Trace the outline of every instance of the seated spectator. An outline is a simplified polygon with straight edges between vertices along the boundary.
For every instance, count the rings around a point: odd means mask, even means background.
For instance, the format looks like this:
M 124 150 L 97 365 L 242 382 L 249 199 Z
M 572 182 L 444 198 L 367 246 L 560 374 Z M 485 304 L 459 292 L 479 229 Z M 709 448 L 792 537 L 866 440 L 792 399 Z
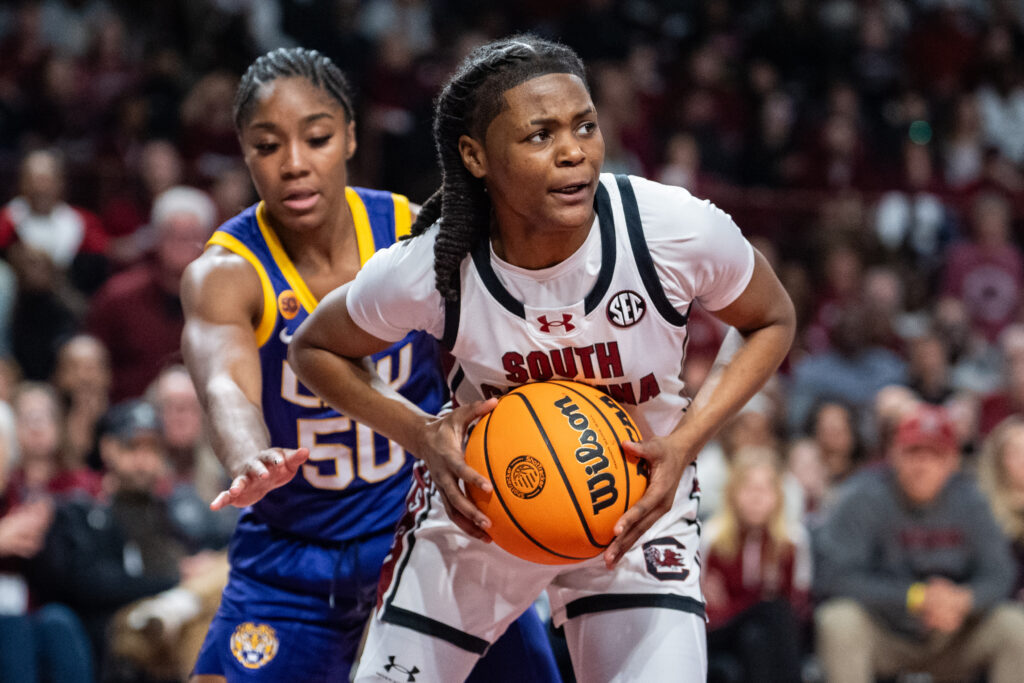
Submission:
M 1024 416 L 1024 328 L 1018 325 L 1011 325 L 1001 336 L 1000 342 L 1003 358 L 1003 386 L 983 397 L 981 402 L 979 430 L 984 437 L 1005 419 L 1012 415 Z
M 731 467 L 723 505 L 708 523 L 702 537 L 702 586 L 707 606 L 709 663 L 711 671 L 716 671 L 716 660 L 737 665 L 742 674 L 724 680 L 788 682 L 800 680 L 801 652 L 799 618 L 804 614 L 811 582 L 811 559 L 809 539 L 804 529 L 787 518 L 779 463 L 775 451 L 769 448 L 746 447 L 737 453 Z
M 8 493 L 9 474 L 17 458 L 14 414 L 6 403 L 0 403 L 0 680 L 21 683 L 53 682 L 90 683 L 93 679 L 90 647 L 81 623 L 67 607 L 59 604 L 52 604 L 39 607 L 33 603 L 27 578 L 27 563 L 42 547 L 53 516 L 53 502 L 46 496 L 14 505 Z
M 57 394 L 50 385 L 26 381 L 17 388 L 13 405 L 15 414 L 20 461 L 10 478 L 9 493 L 14 504 L 41 496 L 83 494 L 89 497 L 98 496 L 102 488 L 100 475 L 83 464 L 69 461 L 65 451 L 65 419 Z
M 845 404 L 862 414 L 869 406 L 878 390 L 889 384 L 905 384 L 907 379 L 906 363 L 900 356 L 878 344 L 868 336 L 869 324 L 869 311 L 864 307 L 851 303 L 840 310 L 838 322 L 832 334 L 832 347 L 825 351 L 811 354 L 801 359 L 794 368 L 788 403 L 788 427 L 791 436 L 800 436 L 815 407 L 823 402 L 835 402 Z M 865 426 L 857 423 L 856 427 L 863 438 Z
M 186 266 L 201 253 L 206 240 L 215 226 L 216 208 L 205 193 L 190 187 L 175 187 L 160 195 L 154 203 L 151 222 L 156 229 L 156 245 L 152 259 L 112 277 L 95 296 L 86 321 L 88 331 L 101 340 L 110 352 L 113 377 L 111 401 L 140 397 L 162 368 L 172 364 L 179 356 L 180 339 L 184 323 L 179 296 L 180 278 Z
M 147 397 L 157 410 L 161 421 L 170 470 L 172 488 L 169 498 L 171 513 L 179 527 L 188 539 L 191 551 L 225 549 L 233 531 L 238 515 L 238 508 L 230 506 L 217 511 L 210 510 L 209 505 L 219 492 L 230 486 L 230 481 L 212 449 L 205 432 L 202 409 L 192 380 L 184 366 L 176 365 L 163 371 L 147 391 Z
M 829 683 L 868 682 L 909 672 L 926 672 L 937 680 L 966 681 L 984 673 L 992 683 L 1019 681 L 1024 665 L 1024 610 L 1007 600 L 1016 574 L 1007 541 L 973 480 L 960 472 L 960 453 L 952 421 L 942 408 L 919 404 L 898 422 L 889 451 L 888 467 L 866 469 L 849 485 L 816 535 L 815 591 L 826 600 L 816 611 L 818 654 Z
M 1024 255 L 1014 242 L 1011 227 L 1011 207 L 1008 201 L 998 194 L 986 193 L 977 197 L 971 207 L 969 240 L 952 244 L 946 253 L 946 265 L 943 275 L 942 294 L 963 300 L 975 326 L 985 333 L 989 341 L 996 341 L 1003 328 L 1017 318 L 1022 303 L 1021 291 L 1024 286 Z
M 26 155 L 22 161 L 19 174 L 19 195 L 0 209 L 0 250 L 6 250 L 17 241 L 44 254 L 60 272 L 67 273 L 75 287 L 86 293 L 93 292 L 106 276 L 106 264 L 104 253 L 107 243 L 107 236 L 98 217 L 87 210 L 70 205 L 64 200 L 65 182 L 63 162 L 59 153 L 48 150 L 37 150 Z
M 74 498 L 65 501 L 57 507 L 54 521 L 42 550 L 32 563 L 33 587 L 41 596 L 67 604 L 79 615 L 87 629 L 102 670 L 111 673 L 105 658 L 105 638 L 108 622 L 117 609 L 139 598 L 155 595 L 178 584 L 184 568 L 192 569 L 185 542 L 175 527 L 166 502 L 160 494 L 167 472 L 158 417 L 154 407 L 140 401 L 131 401 L 114 406 L 104 418 L 101 429 L 100 448 L 106 471 L 104 478 L 105 495 L 102 499 Z
M 112 381 L 109 354 L 103 344 L 97 338 L 84 334 L 77 334 L 62 344 L 58 350 L 57 363 L 52 382 L 59 395 L 66 414 L 66 437 L 65 441 L 66 461 L 77 466 L 88 464 L 98 469 L 100 464 L 96 447 L 96 426 L 109 407 L 109 394 Z
M 979 485 L 987 497 L 995 517 L 1006 535 L 1010 540 L 1018 571 L 1014 594 L 1017 600 L 1024 600 L 1024 417 L 1016 415 L 1004 419 L 990 434 L 983 443 L 977 464 Z
M 848 406 L 837 402 L 822 402 L 815 411 L 808 431 L 820 453 L 821 461 L 825 468 L 827 480 L 825 501 L 831 498 L 838 487 L 846 481 L 864 462 L 866 455 L 856 427 L 856 417 Z

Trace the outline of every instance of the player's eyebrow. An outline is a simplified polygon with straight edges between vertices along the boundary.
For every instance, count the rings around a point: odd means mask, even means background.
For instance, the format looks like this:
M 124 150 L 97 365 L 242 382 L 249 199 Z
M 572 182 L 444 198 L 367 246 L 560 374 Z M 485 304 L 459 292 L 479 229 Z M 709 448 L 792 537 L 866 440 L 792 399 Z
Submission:
M 550 125 L 558 122 L 559 118 L 551 116 L 553 117 L 544 117 L 531 119 L 528 125 L 535 126 L 541 126 Z M 595 110 L 593 106 L 588 106 L 573 115 L 573 119 L 576 119 L 593 114 Z
M 324 118 L 333 119 L 333 114 L 326 112 L 318 112 L 305 117 L 301 121 L 303 125 L 308 125 L 320 119 Z M 248 127 L 263 130 L 276 131 L 279 127 L 274 123 L 270 121 L 253 121 Z

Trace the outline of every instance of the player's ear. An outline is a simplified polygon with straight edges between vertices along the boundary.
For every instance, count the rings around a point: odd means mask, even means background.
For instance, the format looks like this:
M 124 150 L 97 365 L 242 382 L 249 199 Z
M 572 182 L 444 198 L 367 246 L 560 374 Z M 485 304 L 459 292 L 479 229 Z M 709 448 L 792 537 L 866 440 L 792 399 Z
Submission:
M 347 139 L 346 142 L 346 161 L 350 160 L 354 154 L 357 148 L 357 144 L 355 122 L 354 120 L 348 122 L 346 134 Z
M 460 156 L 465 166 L 474 177 L 479 178 L 484 178 L 487 174 L 486 156 L 482 145 L 475 139 L 467 135 L 461 135 L 458 142 Z

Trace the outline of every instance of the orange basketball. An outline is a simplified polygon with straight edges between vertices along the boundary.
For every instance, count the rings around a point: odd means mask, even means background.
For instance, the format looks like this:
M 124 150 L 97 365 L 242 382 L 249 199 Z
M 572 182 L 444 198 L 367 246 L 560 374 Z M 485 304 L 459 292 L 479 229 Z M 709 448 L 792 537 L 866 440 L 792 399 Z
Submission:
M 495 543 L 512 554 L 541 564 L 569 564 L 599 555 L 614 537 L 613 527 L 622 514 L 641 497 L 647 486 L 647 462 L 625 455 L 620 442 L 624 440 L 640 441 L 640 433 L 633 421 L 615 400 L 594 388 L 580 383 L 560 380 L 526 384 L 501 397 L 495 408 L 478 422 L 470 434 L 465 452 L 468 464 L 490 479 L 494 490 L 490 495 L 470 485 L 468 495 L 493 523 L 489 532 Z

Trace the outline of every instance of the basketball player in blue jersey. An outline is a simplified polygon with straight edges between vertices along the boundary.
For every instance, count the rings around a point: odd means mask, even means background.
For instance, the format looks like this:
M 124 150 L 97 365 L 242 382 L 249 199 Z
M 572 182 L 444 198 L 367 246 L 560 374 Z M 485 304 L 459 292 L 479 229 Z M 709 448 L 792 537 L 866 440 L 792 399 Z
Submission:
M 205 253 L 186 270 L 182 285 L 186 322 L 182 343 L 184 355 L 210 421 L 215 450 L 234 480 L 210 505 L 216 510 L 230 504 L 244 508 L 230 547 L 231 574 L 193 672 L 193 681 L 345 681 L 374 601 L 378 577 L 409 492 L 413 458 L 400 446 L 325 405 L 296 379 L 285 358 L 293 332 L 329 291 L 351 280 L 370 255 L 408 233 L 413 216 L 406 197 L 346 186 L 346 163 L 356 149 L 352 102 L 343 74 L 325 57 L 308 49 L 280 49 L 258 58 L 242 78 L 235 100 L 235 121 L 245 160 L 262 201 L 223 224 L 210 239 Z M 427 412 L 435 413 L 446 398 L 434 341 L 424 335 L 412 334 L 370 359 L 371 373 Z M 554 660 L 538 617 L 528 609 L 473 675 L 480 680 L 558 680 Z
M 563 626 L 578 681 L 705 681 L 707 672 L 704 608 L 700 586 L 695 457 L 706 442 L 772 375 L 789 350 L 795 327 L 793 305 L 771 268 L 724 211 L 679 189 L 636 177 L 603 173 L 604 144 L 582 61 L 567 47 L 527 35 L 480 46 L 465 58 L 437 99 L 433 131 L 442 173 L 442 188 L 424 204 L 408 240 L 375 254 L 352 282 L 330 294 L 299 329 L 288 353 L 296 373 L 328 403 L 385 432 L 424 458 L 433 486 L 423 487 L 421 513 L 395 544 L 394 561 L 383 572 L 378 604 L 354 680 L 386 680 L 394 662 L 418 669 L 418 683 L 463 679 L 489 644 L 541 590 L 548 592 L 554 623 Z M 508 554 L 487 540 L 488 521 L 466 496 L 462 482 L 490 491 L 490 482 L 466 464 L 462 443 L 470 423 L 495 405 L 493 397 L 519 385 L 560 376 L 591 384 L 618 398 L 645 436 L 642 442 L 624 444 L 624 449 L 650 463 L 650 482 L 642 498 L 616 522 L 616 537 L 602 556 L 570 565 L 539 565 Z M 362 359 L 413 331 L 422 330 L 443 341 L 455 362 L 448 377 L 456 409 L 437 420 L 368 375 Z M 682 380 L 689 310 L 695 301 L 737 330 L 743 341 L 702 401 L 689 401 Z

